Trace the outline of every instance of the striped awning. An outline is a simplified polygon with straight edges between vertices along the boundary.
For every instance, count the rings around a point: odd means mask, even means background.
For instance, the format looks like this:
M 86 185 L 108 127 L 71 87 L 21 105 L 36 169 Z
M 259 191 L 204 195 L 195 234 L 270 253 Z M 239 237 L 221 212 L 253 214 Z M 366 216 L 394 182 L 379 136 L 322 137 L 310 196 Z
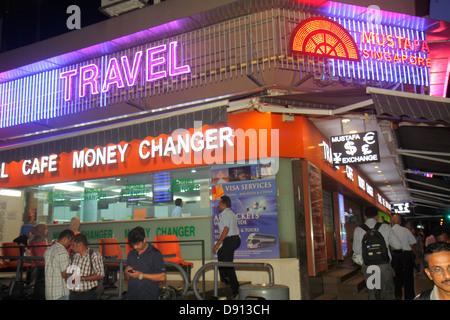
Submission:
M 434 122 L 443 122 L 450 125 L 450 99 L 446 98 L 433 97 L 419 94 L 415 94 L 376 88 L 368 87 L 367 92 L 371 95 L 377 115 L 386 115 L 398 117 L 406 117 L 412 119 L 423 119 Z
M 109 144 L 117 144 L 123 141 L 128 142 L 134 139 L 142 140 L 148 137 L 156 137 L 162 134 L 170 134 L 178 129 L 186 129 L 195 127 L 196 122 L 201 122 L 201 125 L 213 125 L 219 122 L 227 122 L 227 106 L 224 102 L 222 106 L 208 107 L 203 106 L 180 110 L 176 112 L 162 114 L 157 116 L 145 117 L 126 122 L 118 123 L 111 125 L 82 130 L 54 131 L 31 138 L 23 138 L 19 144 L 16 138 L 13 144 L 6 144 L 0 145 L 0 162 L 6 162 L 19 161 L 23 159 L 30 159 L 45 155 L 56 154 L 100 146 L 105 146 Z

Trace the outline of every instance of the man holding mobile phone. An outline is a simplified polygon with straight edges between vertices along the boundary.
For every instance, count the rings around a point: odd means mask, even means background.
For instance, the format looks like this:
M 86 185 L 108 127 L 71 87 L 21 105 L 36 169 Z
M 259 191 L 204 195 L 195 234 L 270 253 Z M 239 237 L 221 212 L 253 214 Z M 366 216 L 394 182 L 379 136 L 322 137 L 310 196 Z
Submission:
M 145 230 L 141 227 L 136 227 L 129 232 L 128 237 L 128 241 L 133 249 L 127 256 L 127 265 L 125 269 L 125 277 L 129 280 L 126 298 L 128 300 L 157 300 L 159 291 L 159 282 L 166 280 L 166 267 L 161 252 L 148 243 L 145 236 Z

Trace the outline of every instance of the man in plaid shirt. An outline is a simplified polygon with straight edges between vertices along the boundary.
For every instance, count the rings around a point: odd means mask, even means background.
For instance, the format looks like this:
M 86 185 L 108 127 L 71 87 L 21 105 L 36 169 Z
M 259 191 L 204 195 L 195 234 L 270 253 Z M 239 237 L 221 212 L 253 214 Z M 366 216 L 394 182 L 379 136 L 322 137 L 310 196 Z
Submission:
M 66 284 L 66 269 L 69 264 L 69 256 L 67 249 L 70 245 L 74 236 L 73 231 L 66 229 L 60 234 L 58 239 L 55 244 L 50 247 L 46 250 L 44 255 L 45 263 L 45 294 L 46 300 L 68 300 L 69 296 L 69 290 Z
M 68 284 L 70 291 L 69 300 L 95 300 L 100 298 L 97 293 L 97 287 L 99 284 L 99 280 L 104 279 L 104 267 L 102 255 L 98 252 L 88 248 L 87 239 L 84 234 L 80 233 L 75 236 L 72 243 L 72 246 L 75 253 L 67 270 L 68 278 Z

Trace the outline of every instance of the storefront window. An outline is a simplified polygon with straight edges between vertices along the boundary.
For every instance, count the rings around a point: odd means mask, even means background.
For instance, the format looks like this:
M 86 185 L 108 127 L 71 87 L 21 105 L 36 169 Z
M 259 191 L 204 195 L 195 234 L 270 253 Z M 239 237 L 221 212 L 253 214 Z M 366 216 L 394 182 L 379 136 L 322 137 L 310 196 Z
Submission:
M 210 193 L 210 167 L 193 168 L 165 172 L 149 173 L 84 181 L 59 183 L 26 188 L 26 212 L 36 212 L 36 220 L 41 223 L 67 223 L 73 216 L 77 216 L 84 222 L 157 218 L 172 218 L 172 211 L 175 207 L 175 199 L 181 199 L 183 203 L 181 217 L 194 216 L 205 216 L 211 214 Z

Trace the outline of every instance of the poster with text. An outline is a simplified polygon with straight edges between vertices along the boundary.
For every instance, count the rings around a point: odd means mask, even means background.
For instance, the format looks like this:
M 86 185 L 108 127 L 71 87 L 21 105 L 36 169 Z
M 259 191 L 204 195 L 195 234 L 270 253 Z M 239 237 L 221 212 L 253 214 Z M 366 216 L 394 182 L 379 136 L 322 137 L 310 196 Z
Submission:
M 275 259 L 279 258 L 279 248 L 277 206 L 276 185 L 275 176 L 271 174 L 270 162 L 269 164 L 251 164 L 241 165 L 219 166 L 212 167 L 211 171 L 212 183 L 212 228 L 214 243 L 220 238 L 219 225 L 220 213 L 218 208 L 218 204 L 221 196 L 226 195 L 230 197 L 232 203 L 231 210 L 236 214 L 241 238 L 241 244 L 234 254 L 235 259 Z

